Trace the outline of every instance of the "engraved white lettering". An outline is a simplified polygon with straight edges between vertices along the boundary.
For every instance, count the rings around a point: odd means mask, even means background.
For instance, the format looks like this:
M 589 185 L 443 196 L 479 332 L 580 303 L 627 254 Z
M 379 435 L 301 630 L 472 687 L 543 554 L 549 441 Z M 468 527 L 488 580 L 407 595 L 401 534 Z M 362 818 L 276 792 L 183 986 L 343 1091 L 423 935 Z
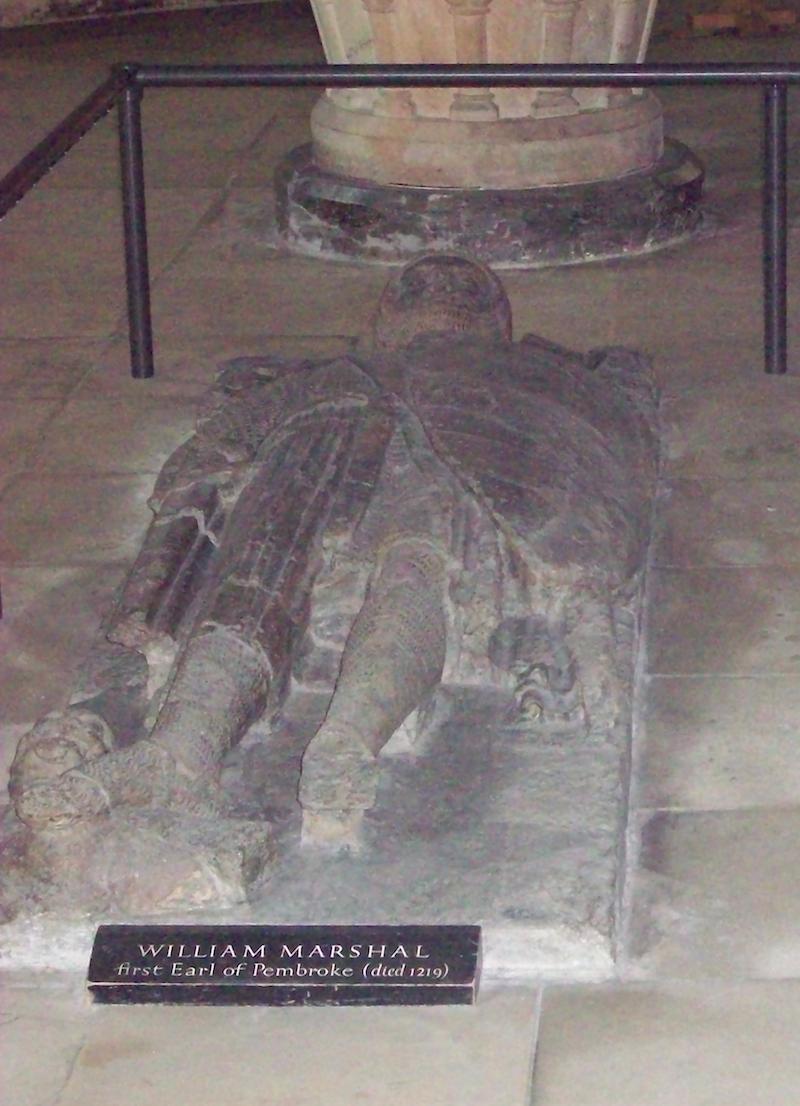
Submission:
M 147 956 L 154 957 L 161 955 L 167 948 L 167 955 L 170 956 L 172 951 L 172 946 L 167 946 L 163 944 L 157 946 L 154 944 L 144 945 L 140 944 L 139 947 L 140 954 L 143 958 Z

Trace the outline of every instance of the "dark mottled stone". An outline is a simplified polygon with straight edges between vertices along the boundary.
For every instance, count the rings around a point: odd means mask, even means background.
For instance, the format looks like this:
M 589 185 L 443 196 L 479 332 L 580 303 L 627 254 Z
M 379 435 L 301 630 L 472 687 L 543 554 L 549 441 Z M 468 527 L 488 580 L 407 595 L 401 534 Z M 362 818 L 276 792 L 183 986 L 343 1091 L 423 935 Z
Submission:
M 387 263 L 405 261 L 424 249 L 465 251 L 492 265 L 533 267 L 577 263 L 650 251 L 693 234 L 701 224 L 701 195 L 705 169 L 695 155 L 680 143 L 668 140 L 661 160 L 649 170 L 612 180 L 571 186 L 513 190 L 445 189 L 380 185 L 323 171 L 313 163 L 310 145 L 291 151 L 276 173 L 277 216 L 279 231 L 292 249 L 312 255 Z

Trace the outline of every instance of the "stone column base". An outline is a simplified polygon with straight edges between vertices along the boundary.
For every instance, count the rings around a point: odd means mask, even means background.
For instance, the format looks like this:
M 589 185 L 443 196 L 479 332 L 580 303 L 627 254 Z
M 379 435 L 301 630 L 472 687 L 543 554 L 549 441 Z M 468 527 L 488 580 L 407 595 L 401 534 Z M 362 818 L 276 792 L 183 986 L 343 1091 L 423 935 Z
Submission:
M 574 114 L 495 119 L 479 122 L 412 114 L 403 116 L 381 114 L 376 110 L 352 110 L 325 94 L 311 112 L 311 128 L 316 162 L 321 169 L 386 185 L 411 187 L 508 189 L 559 186 L 615 178 L 653 166 L 663 150 L 662 106 L 655 96 L 647 91 L 637 96 L 623 94 L 620 102 L 601 110 L 580 110 L 576 102 Z
M 579 263 L 647 252 L 672 244 L 696 232 L 702 220 L 700 201 L 705 170 L 697 157 L 684 145 L 667 139 L 662 157 L 649 169 L 614 179 L 578 185 L 517 189 L 445 189 L 384 185 L 332 173 L 313 164 L 311 145 L 292 150 L 276 173 L 277 216 L 279 231 L 290 250 L 310 256 L 388 264 L 403 262 L 421 251 L 432 249 L 464 251 L 497 268 L 533 268 Z

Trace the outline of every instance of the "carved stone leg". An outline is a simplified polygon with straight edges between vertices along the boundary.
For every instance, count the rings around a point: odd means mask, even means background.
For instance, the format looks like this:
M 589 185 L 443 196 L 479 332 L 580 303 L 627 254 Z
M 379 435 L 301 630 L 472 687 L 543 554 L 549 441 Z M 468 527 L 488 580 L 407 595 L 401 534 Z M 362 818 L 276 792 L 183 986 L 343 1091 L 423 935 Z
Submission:
M 428 697 L 441 679 L 445 653 L 446 627 L 442 596 L 443 562 L 430 545 L 420 541 L 402 541 L 392 547 L 374 579 L 345 646 L 340 674 L 326 718 L 307 748 L 303 762 L 299 797 L 303 808 L 303 843 L 358 848 L 363 813 L 374 804 L 377 781 L 377 755 L 406 717 Z
M 257 646 L 243 641 L 230 630 L 218 628 L 201 634 L 191 641 L 183 657 L 151 736 L 151 742 L 168 752 L 177 769 L 176 792 L 186 805 L 191 805 L 191 792 L 215 784 L 222 760 L 264 708 L 270 683 L 269 668 L 265 657 Z
M 35 827 L 59 826 L 104 813 L 116 807 L 160 806 L 196 812 L 213 804 L 218 772 L 225 753 L 235 744 L 264 704 L 269 684 L 266 662 L 260 652 L 223 629 L 203 633 L 189 643 L 150 738 L 74 767 L 52 780 L 21 790 L 15 801 L 20 819 Z

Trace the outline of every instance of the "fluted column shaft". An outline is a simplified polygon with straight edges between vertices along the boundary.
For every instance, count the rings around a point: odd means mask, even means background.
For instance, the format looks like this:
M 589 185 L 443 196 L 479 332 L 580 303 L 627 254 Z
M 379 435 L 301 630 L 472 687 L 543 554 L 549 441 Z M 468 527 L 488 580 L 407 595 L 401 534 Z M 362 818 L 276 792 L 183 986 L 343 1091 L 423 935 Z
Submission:
M 374 50 L 376 60 L 390 64 L 415 59 L 404 59 L 397 48 L 396 21 L 396 0 L 361 0 L 369 16 L 373 34 Z M 411 90 L 399 89 L 395 90 L 385 89 L 381 93 L 380 108 L 385 115 L 412 116 L 416 113 Z
M 577 0 L 543 0 L 541 43 L 539 58 L 540 63 L 567 62 L 571 60 L 577 4 Z M 534 100 L 534 114 L 538 116 L 554 116 L 572 114 L 580 109 L 570 89 L 565 88 L 539 89 Z
M 487 38 L 487 20 L 492 0 L 447 0 L 452 15 L 456 52 L 456 61 L 461 64 L 480 64 L 488 61 Z M 499 118 L 499 112 L 492 92 L 488 89 L 456 90 L 451 103 L 450 118 L 468 121 L 485 121 Z

